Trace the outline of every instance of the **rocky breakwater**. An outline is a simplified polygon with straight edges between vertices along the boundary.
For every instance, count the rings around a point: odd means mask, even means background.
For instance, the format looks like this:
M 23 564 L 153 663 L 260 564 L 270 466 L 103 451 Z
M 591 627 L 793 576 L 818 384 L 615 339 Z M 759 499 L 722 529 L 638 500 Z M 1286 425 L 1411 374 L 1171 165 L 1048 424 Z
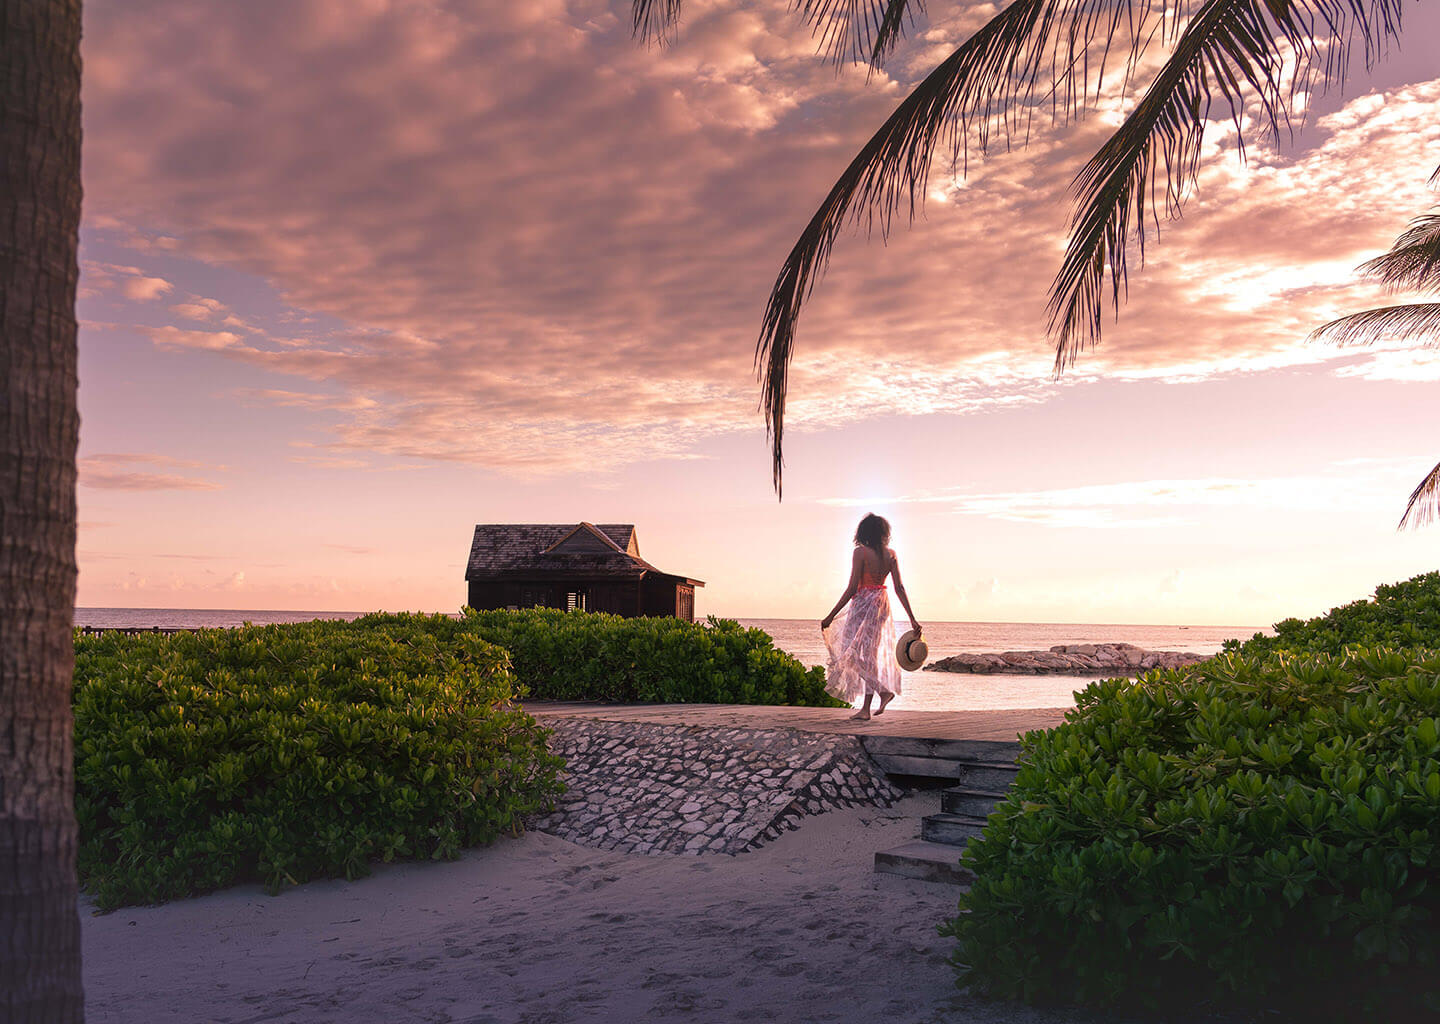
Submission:
M 1127 643 L 1057 645 L 1046 651 L 1016 651 L 1000 653 L 962 653 L 927 664 L 923 670 L 984 674 L 1091 675 L 1135 675 L 1155 668 L 1168 669 L 1182 667 L 1208 660 L 1208 656 L 1182 652 L 1146 650 Z

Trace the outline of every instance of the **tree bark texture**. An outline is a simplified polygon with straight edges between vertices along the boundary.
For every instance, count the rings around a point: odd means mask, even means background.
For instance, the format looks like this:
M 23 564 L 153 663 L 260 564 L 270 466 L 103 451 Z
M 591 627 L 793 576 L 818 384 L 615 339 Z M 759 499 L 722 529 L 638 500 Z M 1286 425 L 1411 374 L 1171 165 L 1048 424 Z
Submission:
M 75 592 L 76 450 L 78 433 L 75 308 L 80 208 L 80 0 L 0 0 L 0 1021 L 24 1024 L 83 1021 L 77 888 L 70 693 L 73 673 L 72 623 Z

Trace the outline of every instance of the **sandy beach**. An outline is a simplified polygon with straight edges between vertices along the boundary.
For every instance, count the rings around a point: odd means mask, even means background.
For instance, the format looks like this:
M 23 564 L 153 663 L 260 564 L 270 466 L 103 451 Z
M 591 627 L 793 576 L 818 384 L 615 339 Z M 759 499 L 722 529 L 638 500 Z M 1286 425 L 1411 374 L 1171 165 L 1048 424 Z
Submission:
M 251 885 L 165 905 L 98 914 L 82 906 L 87 1014 L 93 1024 L 431 1021 L 435 1024 L 565 1024 L 594 1021 L 952 1022 L 1054 1024 L 1095 1019 L 979 1000 L 958 991 L 946 959 L 953 943 L 936 935 L 935 924 L 955 907 L 955 889 L 872 873 L 873 853 L 915 836 L 921 816 L 934 810 L 935 793 L 918 793 L 889 808 L 851 808 L 806 818 L 797 830 L 744 855 L 650 856 L 592 849 L 538 832 L 465 853 L 459 861 L 382 866 L 365 880 L 310 883 L 272 898 Z

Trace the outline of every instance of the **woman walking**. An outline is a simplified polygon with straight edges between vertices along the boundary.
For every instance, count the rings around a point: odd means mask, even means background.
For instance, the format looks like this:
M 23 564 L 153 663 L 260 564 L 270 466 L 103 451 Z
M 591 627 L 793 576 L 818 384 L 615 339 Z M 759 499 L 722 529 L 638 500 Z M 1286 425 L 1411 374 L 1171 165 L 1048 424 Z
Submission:
M 855 705 L 863 694 L 863 705 L 853 718 L 860 720 L 870 719 L 872 699 L 879 698 L 877 716 L 901 690 L 901 669 L 895 655 L 897 640 L 886 587 L 887 576 L 893 578 L 897 596 L 910 620 L 915 639 L 919 639 L 922 630 L 911 610 L 894 552 L 888 548 L 890 525 L 884 518 L 870 513 L 860 521 L 855 535 L 850 578 L 846 589 L 821 626 L 828 652 L 826 689 L 835 696 Z M 832 624 L 848 603 L 849 607 L 839 625 L 832 629 Z

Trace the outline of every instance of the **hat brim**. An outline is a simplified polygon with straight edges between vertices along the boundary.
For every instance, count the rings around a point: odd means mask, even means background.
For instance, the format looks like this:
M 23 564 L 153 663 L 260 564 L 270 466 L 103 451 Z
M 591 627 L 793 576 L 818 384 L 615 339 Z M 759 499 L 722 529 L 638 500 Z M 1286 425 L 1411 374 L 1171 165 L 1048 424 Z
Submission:
M 896 658 L 901 667 L 907 671 L 916 671 L 923 666 L 928 656 L 928 647 L 914 630 L 909 630 L 898 641 L 896 651 Z

